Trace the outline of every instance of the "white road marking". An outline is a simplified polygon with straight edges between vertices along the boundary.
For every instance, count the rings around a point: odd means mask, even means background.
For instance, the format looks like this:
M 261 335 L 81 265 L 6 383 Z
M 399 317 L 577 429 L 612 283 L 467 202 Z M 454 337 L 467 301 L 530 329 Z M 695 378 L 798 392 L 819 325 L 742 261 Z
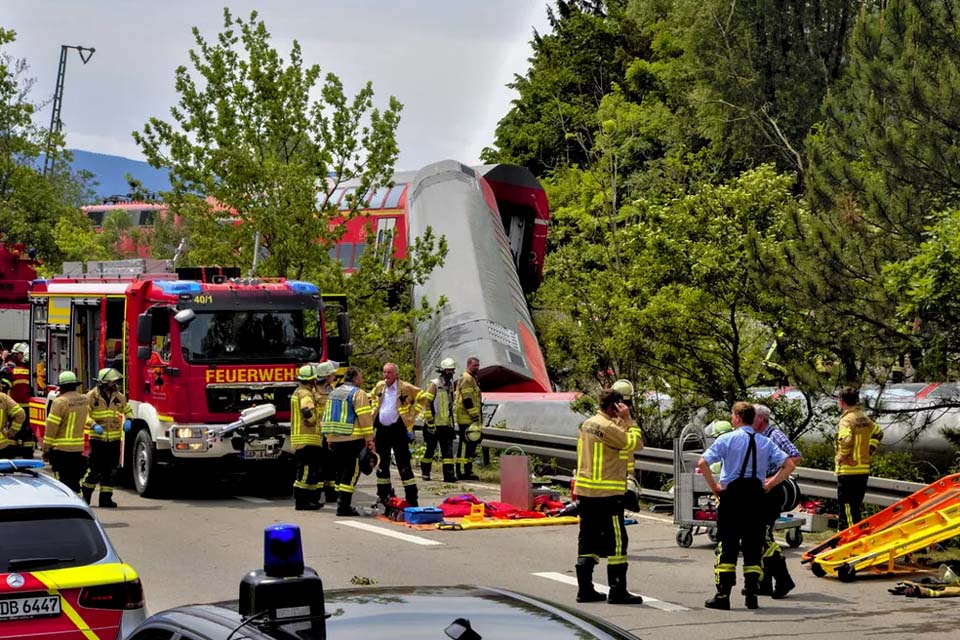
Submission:
M 671 612 L 689 611 L 689 609 L 680 605 L 662 601 L 643 594 L 638 594 L 643 596 L 643 605 L 664 611 Z M 570 576 L 556 572 L 542 572 L 531 574 L 535 576 L 575 586 L 577 586 L 577 581 L 575 577 Z M 598 583 L 593 583 L 596 590 L 605 594 L 609 592 L 609 587 Z
M 243 501 L 255 504 L 270 504 L 274 503 L 271 500 L 257 497 L 249 496 L 235 496 L 236 498 Z
M 632 518 L 650 520 L 658 522 L 662 524 L 673 525 L 673 521 L 672 519 L 645 514 L 641 513 L 631 512 L 629 514 L 625 514 L 625 518 Z
M 424 546 L 428 546 L 443 545 L 443 543 L 438 541 L 419 537 L 391 530 L 381 527 L 361 522 L 336 520 L 336 524 L 347 526 L 413 543 Z

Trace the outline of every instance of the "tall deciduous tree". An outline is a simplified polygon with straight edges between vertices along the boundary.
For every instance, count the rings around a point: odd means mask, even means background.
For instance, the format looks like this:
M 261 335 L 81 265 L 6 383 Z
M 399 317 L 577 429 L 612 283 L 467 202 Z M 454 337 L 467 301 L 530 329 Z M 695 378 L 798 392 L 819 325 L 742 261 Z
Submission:
M 35 125 L 33 121 L 39 106 L 30 97 L 35 82 L 28 76 L 29 68 L 26 60 L 12 58 L 3 47 L 15 40 L 15 32 L 0 27 L 0 227 L 6 240 L 17 242 L 36 248 L 50 270 L 58 267 L 65 254 L 55 241 L 54 230 L 60 218 L 71 214 L 90 197 L 87 187 L 89 176 L 72 174 L 65 162 L 57 162 L 52 176 L 44 177 L 39 169 L 44 151 L 56 154 L 59 160 L 66 158 L 61 136 L 56 136 L 47 147 L 49 131 Z
M 286 60 L 273 46 L 267 28 L 254 11 L 248 19 L 236 18 L 225 8 L 223 30 L 211 42 L 194 27 L 195 46 L 189 53 L 192 69 L 182 66 L 175 73 L 179 102 L 170 111 L 172 121 L 152 117 L 134 137 L 153 167 L 170 167 L 171 191 L 164 196 L 175 212 L 185 218 L 190 236 L 190 261 L 252 264 L 256 237 L 269 251 L 258 267 L 257 273 L 310 279 L 328 287 L 345 287 L 352 305 L 363 312 L 354 315 L 357 339 L 364 339 L 366 353 L 381 353 L 409 340 L 409 329 L 422 308 L 401 297 L 393 309 L 369 302 L 384 283 L 411 282 L 442 260 L 446 244 L 430 235 L 417 243 L 408 260 L 364 270 L 348 283 L 341 281 L 340 266 L 328 256 L 327 249 L 343 234 L 343 220 L 354 215 L 369 192 L 390 182 L 398 152 L 395 136 L 402 106 L 392 96 L 384 109 L 374 107 L 372 86 L 367 82 L 354 97 L 347 96 L 340 78 L 304 61 L 300 45 L 294 41 Z M 347 180 L 358 184 L 345 209 L 338 210 L 331 198 Z M 389 325 L 391 333 L 377 329 Z

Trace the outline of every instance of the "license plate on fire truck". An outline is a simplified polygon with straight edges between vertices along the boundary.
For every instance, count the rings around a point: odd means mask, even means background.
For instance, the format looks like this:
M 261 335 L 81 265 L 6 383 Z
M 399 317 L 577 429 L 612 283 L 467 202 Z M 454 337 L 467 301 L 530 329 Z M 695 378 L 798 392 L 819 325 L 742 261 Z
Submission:
M 281 450 L 276 440 L 271 439 L 262 441 L 245 442 L 242 454 L 243 459 L 248 460 L 274 459 L 278 457 Z
M 59 595 L 44 595 L 40 596 L 5 599 L 0 599 L 0 621 L 56 616 L 61 614 L 61 601 Z

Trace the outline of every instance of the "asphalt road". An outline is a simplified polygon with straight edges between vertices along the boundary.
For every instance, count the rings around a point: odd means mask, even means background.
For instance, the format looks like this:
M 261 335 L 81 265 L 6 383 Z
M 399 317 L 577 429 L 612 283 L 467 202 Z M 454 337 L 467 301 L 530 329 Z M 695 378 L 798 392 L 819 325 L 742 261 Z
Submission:
M 316 512 L 294 512 L 292 500 L 237 494 L 229 487 L 217 487 L 198 499 L 188 488 L 165 500 L 146 500 L 129 491 L 117 491 L 118 510 L 98 510 L 98 514 L 120 555 L 141 574 L 150 612 L 182 604 L 236 598 L 240 577 L 261 563 L 263 527 L 278 522 L 296 522 L 302 530 L 306 563 L 320 572 L 326 589 L 349 588 L 354 577 L 371 578 L 380 586 L 479 584 L 513 589 L 580 608 L 622 626 L 644 639 L 707 637 L 711 640 L 772 637 L 861 638 L 954 638 L 960 636 L 960 599 L 918 600 L 887 594 L 897 578 L 867 578 L 846 585 L 830 578 L 818 579 L 799 565 L 799 550 L 788 550 L 790 567 L 798 586 L 788 599 L 775 601 L 762 597 L 759 611 L 746 610 L 736 590 L 730 612 L 704 610 L 703 601 L 712 594 L 713 548 L 705 536 L 698 536 L 690 549 L 677 547 L 670 517 L 642 514 L 638 524 L 629 527 L 629 588 L 648 599 L 642 606 L 576 605 L 573 566 L 576 554 L 577 525 L 451 532 L 414 530 L 368 518 L 336 518 L 332 507 Z M 469 491 L 484 499 L 499 499 L 497 486 L 467 483 L 457 487 L 432 483 L 422 489 L 421 504 L 438 503 L 444 496 Z M 375 488 L 373 476 L 362 478 L 354 504 L 372 504 Z M 607 584 L 605 570 L 600 566 L 594 576 L 596 583 Z

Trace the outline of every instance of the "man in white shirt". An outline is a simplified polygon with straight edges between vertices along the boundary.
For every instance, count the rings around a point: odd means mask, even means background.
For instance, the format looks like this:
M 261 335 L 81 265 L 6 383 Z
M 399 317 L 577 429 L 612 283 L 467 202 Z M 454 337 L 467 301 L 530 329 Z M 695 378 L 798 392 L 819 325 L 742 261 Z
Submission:
M 419 408 L 417 401 L 420 394 L 420 389 L 411 384 L 399 379 L 397 364 L 386 363 L 383 368 L 383 379 L 377 383 L 371 395 L 373 406 L 376 450 L 381 459 L 377 474 L 377 492 L 379 500 L 385 503 L 393 494 L 390 475 L 391 449 L 396 458 L 398 471 L 404 488 L 406 501 L 412 506 L 418 506 L 418 489 L 412 468 L 409 444 L 413 437 L 414 421 Z

